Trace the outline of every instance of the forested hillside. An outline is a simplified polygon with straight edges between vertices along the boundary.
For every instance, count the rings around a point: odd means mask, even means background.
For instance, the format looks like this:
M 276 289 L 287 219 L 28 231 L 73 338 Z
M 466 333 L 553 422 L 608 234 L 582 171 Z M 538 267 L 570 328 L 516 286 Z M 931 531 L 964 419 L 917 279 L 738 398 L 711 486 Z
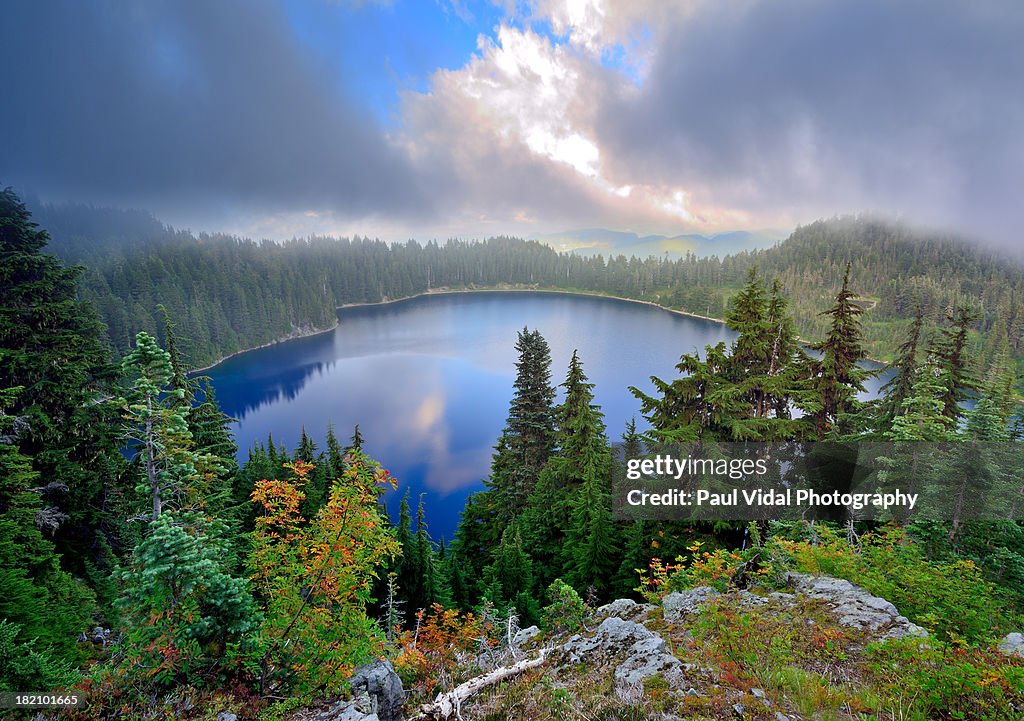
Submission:
M 1019 264 L 952 238 L 932 237 L 896 225 L 864 218 L 838 218 L 801 227 L 775 248 L 720 258 L 602 258 L 560 254 L 543 244 L 511 238 L 388 245 L 368 238 L 313 238 L 280 243 L 174 231 L 142 213 L 67 206 L 45 206 L 36 218 L 52 233 L 48 249 L 69 262 L 86 266 L 81 295 L 95 305 L 107 326 L 110 342 L 122 354 L 140 329 L 162 337 L 161 303 L 179 327 L 186 359 L 198 367 L 236 351 L 333 325 L 335 306 L 404 297 L 442 288 L 483 288 L 510 286 L 580 290 L 648 300 L 668 307 L 724 319 L 728 298 L 740 288 L 751 266 L 780 281 L 790 301 L 798 332 L 807 339 L 821 336 L 828 322 L 819 312 L 838 289 L 846 262 L 855 261 L 850 282 L 863 295 L 865 343 L 870 356 L 890 360 L 920 305 L 928 329 L 942 324 L 946 310 L 963 306 L 971 309 L 973 353 L 987 362 L 1005 339 L 1015 360 L 1024 355 L 1024 269 Z

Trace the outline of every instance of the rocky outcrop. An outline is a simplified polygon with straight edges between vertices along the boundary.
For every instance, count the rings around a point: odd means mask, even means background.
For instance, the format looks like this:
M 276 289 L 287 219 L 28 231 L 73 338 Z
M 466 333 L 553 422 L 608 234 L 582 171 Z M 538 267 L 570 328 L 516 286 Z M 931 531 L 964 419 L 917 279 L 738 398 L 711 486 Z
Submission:
M 666 595 L 662 600 L 662 607 L 665 620 L 674 623 L 682 621 L 685 617 L 700 614 L 700 606 L 710 600 L 721 595 L 719 592 L 709 587 L 698 587 L 680 592 L 676 592 Z
M 576 634 L 558 649 L 568 663 L 575 664 L 585 662 L 596 669 L 614 665 L 614 677 L 617 682 L 632 684 L 657 675 L 670 679 L 678 678 L 683 670 L 683 664 L 669 652 L 665 639 L 641 624 L 616 617 L 609 617 L 600 624 L 593 636 L 586 637 Z
M 519 630 L 514 636 L 512 640 L 512 646 L 516 648 L 520 647 L 540 634 L 541 632 L 538 626 L 535 625 Z
M 1013 656 L 1024 657 L 1024 634 L 1020 633 L 1008 633 L 1001 641 L 998 648 L 1004 654 Z
M 886 600 L 872 595 L 862 588 L 844 579 L 789 572 L 786 579 L 796 592 L 806 597 L 823 600 L 837 617 L 840 625 L 873 632 L 881 639 L 894 639 L 906 636 L 927 637 L 927 631 L 901 615 L 893 604 Z

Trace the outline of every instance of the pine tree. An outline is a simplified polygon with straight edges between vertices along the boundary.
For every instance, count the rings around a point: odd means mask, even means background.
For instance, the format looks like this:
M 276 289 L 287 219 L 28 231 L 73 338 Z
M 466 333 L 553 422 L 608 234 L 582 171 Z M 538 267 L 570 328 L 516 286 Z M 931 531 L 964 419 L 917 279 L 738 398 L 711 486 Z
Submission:
M 919 304 L 915 309 L 915 313 L 908 337 L 900 347 L 896 361 L 890 367 L 896 371 L 892 378 L 883 385 L 880 391 L 882 395 L 880 424 L 883 429 L 891 425 L 894 418 L 901 413 L 904 400 L 910 396 L 918 368 L 918 357 L 924 323 L 924 308 Z
M 483 574 L 484 596 L 500 609 L 506 609 L 510 606 L 515 606 L 521 594 L 529 595 L 534 584 L 533 565 L 530 556 L 524 549 L 521 534 L 516 526 L 507 527 L 499 544 L 491 553 L 491 562 L 485 569 Z
M 395 570 L 400 597 L 408 604 L 408 609 L 413 612 L 424 607 L 417 604 L 421 579 L 421 570 L 418 565 L 415 541 L 412 529 L 412 520 L 409 502 L 409 490 L 407 489 L 400 502 L 399 520 L 396 532 L 396 540 L 401 553 L 395 560 Z
M 831 308 L 822 314 L 831 318 L 829 331 L 824 340 L 812 345 L 811 349 L 820 353 L 821 358 L 812 363 L 813 373 L 812 383 L 816 396 L 816 409 L 812 416 L 814 420 L 818 437 L 823 437 L 839 423 L 842 416 L 856 410 L 856 394 L 865 390 L 864 383 L 873 373 L 857 365 L 867 357 L 863 344 L 863 337 L 860 319 L 863 309 L 853 301 L 855 295 L 850 289 L 851 264 L 847 263 L 841 287 Z
M 749 417 L 749 408 L 735 384 L 729 380 L 731 365 L 725 342 L 706 347 L 704 360 L 697 354 L 684 354 L 676 366 L 682 377 L 667 382 L 657 377 L 650 377 L 659 396 L 649 395 L 631 385 L 630 390 L 641 402 L 642 412 L 652 427 L 646 436 L 655 443 L 683 443 L 701 439 L 718 440 L 741 440 L 749 437 L 748 426 L 744 423 Z
M 20 389 L 0 390 L 0 589 L 0 618 L 10 623 L 8 656 L 0 659 L 0 687 L 9 690 L 32 688 L 46 681 L 45 667 L 32 662 L 32 653 L 44 653 L 47 645 L 56 658 L 79 660 L 73 640 L 89 620 L 90 593 L 59 567 L 59 558 L 51 541 L 44 536 L 39 527 L 48 515 L 37 490 L 40 480 L 30 461 L 10 442 L 18 420 L 5 414 L 4 409 L 11 406 Z M 38 650 L 30 642 L 34 639 L 44 646 Z M 17 634 L 23 643 L 14 643 Z M 28 686 L 11 686 L 15 683 L 24 683 Z
M 363 446 L 364 440 L 359 428 L 358 423 L 354 427 L 353 434 L 350 440 L 350 443 L 346 450 L 350 451 L 354 450 L 361 451 Z
M 301 461 L 313 467 L 308 476 L 305 489 L 306 497 L 301 509 L 303 516 L 309 519 L 313 518 L 326 501 L 331 483 L 330 464 L 323 458 L 322 454 L 318 454 L 316 445 L 303 426 L 300 430 L 300 439 L 294 455 L 295 461 Z
M 187 422 L 187 409 L 179 404 L 184 390 L 168 388 L 173 372 L 169 356 L 148 333 L 140 332 L 136 338 L 136 346 L 123 360 L 124 374 L 133 380 L 126 402 L 126 437 L 137 442 L 143 474 L 139 491 L 149 498 L 151 520 L 156 521 L 169 502 L 180 508 L 197 504 L 204 504 L 209 492 L 209 481 L 220 469 L 215 457 L 194 452 L 193 438 Z
M 603 594 L 608 588 L 611 576 L 619 564 L 616 544 L 606 476 L 595 474 L 588 477 L 572 500 L 571 521 L 566 533 L 566 551 L 569 581 L 580 591 L 584 592 L 589 588 L 594 588 L 598 594 Z
M 947 312 L 946 318 L 948 325 L 942 329 L 931 350 L 946 378 L 945 382 L 946 390 L 943 397 L 943 414 L 950 419 L 959 420 L 963 415 L 959 404 L 968 397 L 968 392 L 978 388 L 967 352 L 968 332 L 976 317 L 973 311 L 964 305 Z
M 93 308 L 77 298 L 83 268 L 63 266 L 56 258 L 41 251 L 50 240 L 47 232 L 40 230 L 17 195 L 10 188 L 0 190 L 0 389 L 22 387 L 5 411 L 19 422 L 9 441 L 18 454 L 27 459 L 42 484 L 42 502 L 50 521 L 48 532 L 65 568 L 76 576 L 91 578 L 99 590 L 115 561 L 111 549 L 120 549 L 126 528 L 113 507 L 121 491 L 119 481 L 126 467 L 120 448 L 116 382 L 117 371 L 104 340 L 106 333 Z
M 577 494 L 590 482 L 591 496 L 600 495 L 606 502 L 610 498 L 611 456 L 601 412 L 593 402 L 593 384 L 589 383 L 578 356 L 574 350 L 563 386 L 566 391 L 565 401 L 555 410 L 558 423 L 556 439 L 559 451 L 547 463 L 529 499 L 529 504 L 522 520 L 523 533 L 529 542 L 539 582 L 543 586 L 562 573 L 565 568 L 576 564 L 566 534 L 572 528 L 584 522 L 573 520 Z M 609 506 L 607 521 L 611 524 Z M 604 512 L 595 508 L 594 513 Z
M 333 425 L 328 423 L 327 433 L 325 441 L 327 450 L 327 462 L 329 470 L 329 474 L 331 478 L 336 478 L 340 477 L 344 469 L 345 465 L 344 461 L 346 452 L 341 446 L 334 432 Z
M 519 355 L 513 396 L 505 429 L 496 448 L 489 479 L 487 500 L 492 506 L 497 524 L 493 535 L 499 536 L 504 528 L 525 510 L 529 496 L 555 446 L 553 403 L 555 392 L 550 383 L 550 350 L 548 344 L 538 331 L 530 331 L 525 328 L 518 335 L 516 349 Z
M 434 546 L 427 529 L 424 499 L 424 494 L 420 495 L 416 517 L 416 531 L 411 551 L 415 558 L 416 578 L 413 606 L 417 608 L 429 608 L 439 600 L 439 583 Z

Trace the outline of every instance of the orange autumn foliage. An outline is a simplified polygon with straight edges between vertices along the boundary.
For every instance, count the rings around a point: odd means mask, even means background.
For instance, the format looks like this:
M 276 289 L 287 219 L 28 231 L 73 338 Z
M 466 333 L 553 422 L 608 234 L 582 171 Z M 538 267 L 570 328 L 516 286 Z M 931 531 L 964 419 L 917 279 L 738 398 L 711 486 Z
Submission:
M 346 470 L 332 485 L 328 501 L 311 522 L 306 523 L 298 509 L 306 494 L 301 490 L 313 465 L 300 462 L 288 465 L 295 477 L 290 480 L 265 480 L 257 483 L 251 498 L 264 509 L 257 521 L 249 563 L 253 587 L 265 603 L 266 613 L 261 632 L 262 653 L 258 671 L 262 689 L 286 688 L 294 692 L 339 689 L 356 665 L 382 654 L 383 646 L 380 629 L 365 613 L 379 568 L 400 550 L 392 532 L 378 511 L 378 496 L 384 486 L 395 486 L 394 479 L 377 464 L 356 450 L 346 458 Z

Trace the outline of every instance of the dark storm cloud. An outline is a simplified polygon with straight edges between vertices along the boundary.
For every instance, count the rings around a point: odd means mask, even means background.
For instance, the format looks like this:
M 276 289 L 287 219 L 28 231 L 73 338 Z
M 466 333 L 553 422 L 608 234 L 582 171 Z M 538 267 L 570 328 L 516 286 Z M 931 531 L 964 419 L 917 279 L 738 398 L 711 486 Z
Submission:
M 876 209 L 903 214 L 909 219 L 958 226 L 1010 243 L 1024 220 L 1020 196 L 1024 178 L 1024 4 L 1017 0 L 956 2 L 913 0 L 780 0 L 748 3 L 709 2 L 658 33 L 651 71 L 639 89 L 627 88 L 603 105 L 597 127 L 606 165 L 630 170 L 640 182 L 688 182 L 704 189 L 716 201 L 758 213 L 787 207 L 805 215 Z
M 355 216 L 396 212 L 411 215 L 426 209 L 404 156 L 391 147 L 356 98 L 347 97 L 337 74 L 302 50 L 277 4 L 238 0 L 144 2 L 47 0 L 5 3 L 0 30 L 0 62 L 6 71 L 0 116 L 0 182 L 29 189 L 48 197 L 143 206 L 155 210 L 214 212 L 219 208 L 267 211 L 324 208 Z

